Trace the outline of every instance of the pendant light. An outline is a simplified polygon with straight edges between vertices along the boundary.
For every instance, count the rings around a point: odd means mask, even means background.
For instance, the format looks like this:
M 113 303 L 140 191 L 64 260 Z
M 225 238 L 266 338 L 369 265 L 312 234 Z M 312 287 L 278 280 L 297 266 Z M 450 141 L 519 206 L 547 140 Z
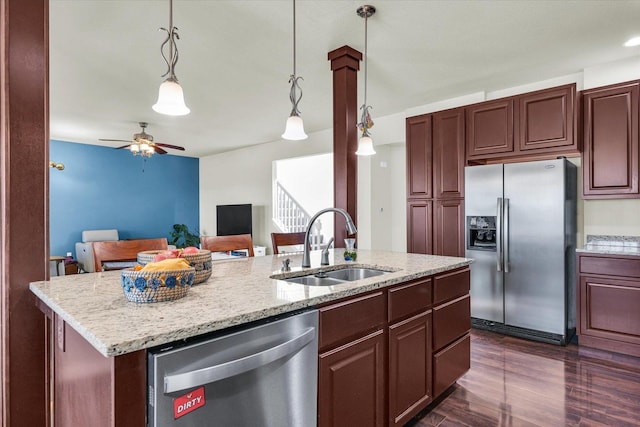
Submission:
M 361 17 L 365 19 L 365 39 L 364 62 L 364 100 L 363 104 L 360 108 L 362 111 L 361 121 L 357 125 L 362 134 L 358 142 L 358 148 L 355 154 L 361 156 L 368 156 L 376 153 L 373 147 L 373 142 L 369 130 L 374 124 L 371 119 L 369 111 L 372 107 L 367 104 L 367 26 L 368 18 L 373 15 L 376 11 L 375 7 L 369 5 L 365 5 L 357 8 L 357 14 Z
M 169 24 L 169 29 L 162 27 L 158 29 L 167 32 L 167 37 L 161 45 L 161 54 L 168 67 L 167 71 L 162 77 L 168 76 L 164 82 L 160 85 L 158 95 L 158 100 L 152 107 L 154 111 L 165 115 L 178 116 L 189 114 L 190 109 L 185 105 L 183 91 L 175 74 L 175 68 L 178 58 L 178 50 L 176 44 L 176 39 L 179 39 L 178 30 L 173 24 L 173 11 L 172 4 L 173 0 L 169 0 L 170 5 Z M 164 49 L 168 42 L 168 56 L 165 54 Z
M 289 117 L 287 120 L 285 130 L 282 136 L 283 139 L 290 140 L 303 140 L 308 138 L 308 137 L 304 130 L 303 120 L 300 116 L 300 112 L 298 109 L 298 105 L 302 97 L 302 91 L 297 81 L 303 78 L 301 77 L 296 77 L 296 17 L 295 0 L 293 0 L 293 73 L 290 77 L 289 82 L 291 85 L 290 93 L 289 97 L 292 104 L 292 109 Z M 297 96 L 297 91 L 299 91 L 299 96 Z

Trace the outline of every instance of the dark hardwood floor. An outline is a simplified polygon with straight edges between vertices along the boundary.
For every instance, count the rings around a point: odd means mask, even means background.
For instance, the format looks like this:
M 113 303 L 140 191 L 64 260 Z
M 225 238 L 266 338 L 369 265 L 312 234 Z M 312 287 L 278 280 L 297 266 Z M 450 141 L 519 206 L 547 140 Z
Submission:
M 565 426 L 593 427 L 598 426 L 640 426 L 640 359 L 574 345 L 563 347 L 504 336 L 488 331 L 473 329 L 471 335 L 471 370 L 447 391 L 448 395 L 429 411 L 422 414 L 408 425 L 416 427 L 437 426 L 441 427 L 454 426 L 542 426 L 546 427 Z

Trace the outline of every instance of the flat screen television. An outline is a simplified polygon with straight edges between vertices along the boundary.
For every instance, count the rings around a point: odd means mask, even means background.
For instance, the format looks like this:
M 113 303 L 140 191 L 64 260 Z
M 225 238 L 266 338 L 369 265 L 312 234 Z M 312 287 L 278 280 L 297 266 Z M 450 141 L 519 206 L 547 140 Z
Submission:
M 235 204 L 233 205 L 217 205 L 216 211 L 217 215 L 217 235 L 220 236 L 244 234 L 252 234 L 252 204 Z

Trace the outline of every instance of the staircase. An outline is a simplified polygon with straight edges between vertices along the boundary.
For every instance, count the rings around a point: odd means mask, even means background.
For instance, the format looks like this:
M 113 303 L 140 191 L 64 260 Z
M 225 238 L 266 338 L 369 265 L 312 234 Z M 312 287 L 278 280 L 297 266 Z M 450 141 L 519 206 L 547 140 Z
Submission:
M 275 189 L 273 205 L 273 213 L 272 218 L 276 227 L 282 232 L 288 233 L 293 232 L 304 232 L 310 220 L 311 216 L 298 202 L 282 185 L 279 181 L 275 180 Z M 320 219 L 314 223 L 314 230 L 312 230 L 310 241 L 313 249 L 322 243 L 322 236 L 320 233 L 322 226 Z
M 280 182 L 276 180 L 275 184 L 276 190 L 274 195 L 273 212 L 273 219 L 277 227 L 284 233 L 306 231 L 306 226 L 310 219 L 310 215 L 306 211 L 288 191 L 284 188 Z

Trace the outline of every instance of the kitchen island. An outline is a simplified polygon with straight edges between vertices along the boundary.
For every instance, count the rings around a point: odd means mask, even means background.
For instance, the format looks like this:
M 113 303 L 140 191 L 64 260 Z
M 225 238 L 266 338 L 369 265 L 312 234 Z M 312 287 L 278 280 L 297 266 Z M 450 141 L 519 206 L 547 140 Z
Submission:
M 120 284 L 120 271 L 55 277 L 48 281 L 31 283 L 30 288 L 37 297 L 39 306 L 54 322 L 53 352 L 55 361 L 55 416 L 60 425 L 144 426 L 146 409 L 146 352 L 149 348 L 186 339 L 294 311 L 324 305 L 410 282 L 430 280 L 432 276 L 454 270 L 465 269 L 472 261 L 468 259 L 376 251 L 358 250 L 358 263 L 349 265 L 363 265 L 388 271 L 387 274 L 333 286 L 306 286 L 270 278 L 274 274 L 281 278 L 302 274 L 301 255 L 287 255 L 247 258 L 214 263 L 212 275 L 207 282 L 192 287 L 186 297 L 172 302 L 152 304 L 135 304 L 125 300 Z M 330 269 L 345 264 L 340 249 L 330 253 Z M 305 269 L 305 273 L 313 272 L 320 263 L 320 251 L 312 252 L 311 269 Z M 291 258 L 292 269 L 288 272 L 279 271 L 285 258 Z

